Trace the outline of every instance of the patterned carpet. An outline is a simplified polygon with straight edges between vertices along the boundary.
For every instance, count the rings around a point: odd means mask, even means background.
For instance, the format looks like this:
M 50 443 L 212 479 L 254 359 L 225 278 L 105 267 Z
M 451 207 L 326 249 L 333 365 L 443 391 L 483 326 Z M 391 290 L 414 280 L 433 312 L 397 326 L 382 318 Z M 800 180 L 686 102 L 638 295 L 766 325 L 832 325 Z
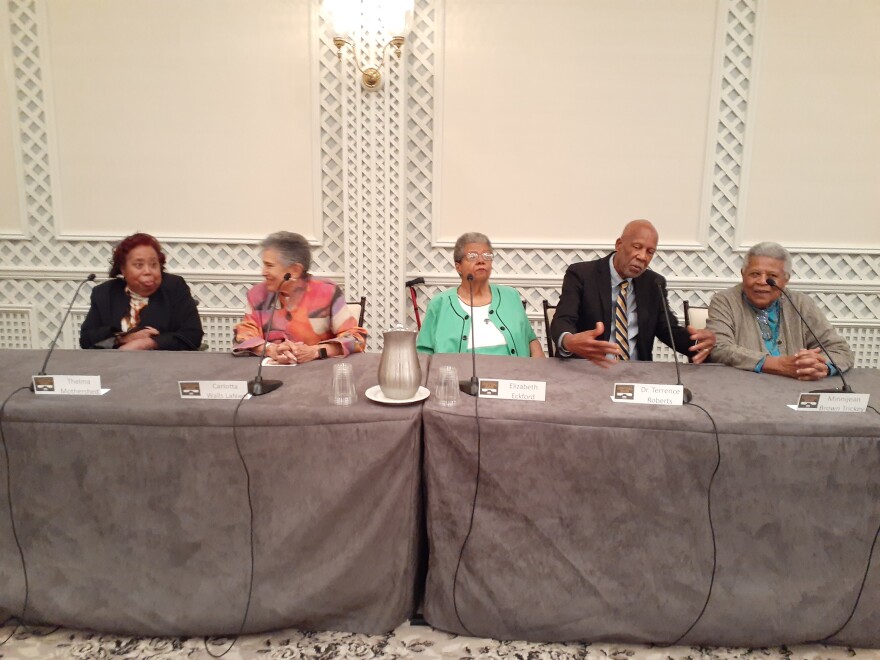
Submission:
M 393 659 L 456 660 L 460 659 L 561 660 L 703 660 L 716 659 L 807 660 L 880 659 L 880 650 L 855 649 L 843 647 L 810 646 L 755 649 L 684 647 L 659 648 L 635 645 L 601 644 L 546 644 L 461 637 L 435 630 L 427 626 L 416 626 L 406 623 L 389 634 L 376 636 L 335 632 L 308 633 L 295 630 L 288 630 L 239 638 L 224 657 L 229 660 L 252 659 L 267 660 L 305 658 L 325 660 L 351 658 L 368 660 L 374 658 Z M 207 659 L 218 656 L 229 647 L 230 639 L 208 638 L 207 652 L 204 638 L 154 638 L 124 637 L 64 629 L 34 628 L 26 630 L 19 629 L 0 649 L 0 658 L 12 660 L 27 659 L 171 659 L 186 658 Z M 13 629 L 9 626 L 0 629 L 0 641 L 7 638 Z

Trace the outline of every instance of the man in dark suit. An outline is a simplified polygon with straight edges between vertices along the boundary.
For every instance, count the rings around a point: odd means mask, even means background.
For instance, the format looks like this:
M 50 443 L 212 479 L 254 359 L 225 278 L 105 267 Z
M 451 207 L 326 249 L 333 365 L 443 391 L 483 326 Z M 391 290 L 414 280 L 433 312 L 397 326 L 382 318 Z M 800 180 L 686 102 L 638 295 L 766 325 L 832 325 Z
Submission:
M 698 363 L 704 361 L 715 344 L 715 334 L 707 329 L 681 328 L 675 315 L 670 312 L 671 328 L 667 323 L 663 307 L 666 303 L 666 279 L 647 268 L 657 248 L 658 233 L 652 224 L 644 219 L 628 223 L 615 244 L 615 252 L 598 260 L 573 264 L 566 271 L 560 298 L 551 327 L 551 333 L 560 357 L 579 357 L 588 359 L 601 366 L 607 366 L 616 359 L 652 360 L 654 337 Z

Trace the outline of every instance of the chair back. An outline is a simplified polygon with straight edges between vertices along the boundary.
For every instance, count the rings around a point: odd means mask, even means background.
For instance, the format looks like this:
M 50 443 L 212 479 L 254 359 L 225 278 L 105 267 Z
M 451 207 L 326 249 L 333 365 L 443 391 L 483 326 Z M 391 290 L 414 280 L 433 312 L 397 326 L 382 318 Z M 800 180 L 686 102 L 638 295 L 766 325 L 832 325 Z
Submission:
M 685 327 L 692 326 L 696 329 L 705 329 L 708 316 L 708 307 L 692 306 L 686 301 L 684 303 L 684 321 Z
M 358 327 L 363 327 L 365 318 L 365 308 L 367 299 L 366 296 L 362 296 L 359 301 L 347 301 L 346 304 L 349 309 L 358 322 Z
M 544 325 L 548 356 L 549 357 L 555 357 L 555 347 L 551 335 L 550 326 L 556 310 L 556 305 L 550 305 L 545 298 L 542 302 L 544 321 Z

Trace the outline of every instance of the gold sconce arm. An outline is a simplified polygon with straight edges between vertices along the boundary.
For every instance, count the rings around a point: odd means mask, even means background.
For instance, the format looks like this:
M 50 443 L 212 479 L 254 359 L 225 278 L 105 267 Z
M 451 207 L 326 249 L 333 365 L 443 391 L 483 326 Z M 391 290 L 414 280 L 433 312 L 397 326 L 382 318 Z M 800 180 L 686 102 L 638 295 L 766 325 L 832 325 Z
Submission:
M 355 65 L 362 75 L 362 84 L 365 89 L 370 90 L 375 90 L 380 87 L 382 79 L 380 69 L 384 64 L 389 45 L 394 48 L 394 53 L 398 60 L 401 58 L 401 49 L 405 42 L 404 36 L 395 36 L 383 48 L 381 58 L 378 66 L 365 68 L 361 66 L 355 45 L 350 41 L 342 37 L 334 37 L 333 42 L 337 50 L 338 59 L 341 60 L 342 50 L 347 44 L 351 49 L 353 54 Z

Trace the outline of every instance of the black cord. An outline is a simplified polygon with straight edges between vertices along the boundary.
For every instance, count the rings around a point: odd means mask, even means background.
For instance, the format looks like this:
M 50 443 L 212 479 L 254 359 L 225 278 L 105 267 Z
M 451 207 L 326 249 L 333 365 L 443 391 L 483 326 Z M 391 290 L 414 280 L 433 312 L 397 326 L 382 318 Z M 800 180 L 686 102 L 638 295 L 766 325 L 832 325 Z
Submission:
M 820 639 L 807 642 L 809 644 L 817 644 L 824 643 L 837 635 L 846 627 L 853 617 L 859 604 L 866 582 L 869 573 L 873 555 L 880 533 L 880 524 L 876 530 L 869 552 L 864 574 L 853 606 L 849 614 L 843 623 L 832 633 Z
M 880 525 L 878 525 L 869 552 L 864 574 L 852 608 L 849 614 L 843 623 L 832 633 L 818 640 L 814 640 L 806 643 L 815 644 L 824 643 L 837 635 L 846 627 L 853 617 L 859 604 L 867 578 L 869 573 L 873 555 L 880 533 Z M 880 413 L 873 405 L 866 406 L 879 415 Z
M 23 390 L 29 390 L 28 386 L 22 386 L 10 393 L 0 406 L 0 442 L 2 442 L 5 458 L 7 500 L 13 537 L 18 550 L 21 562 L 24 580 L 25 592 L 21 615 L 17 617 L 13 616 L 7 618 L 3 625 L 15 619 L 16 624 L 12 631 L 0 644 L 1 647 L 14 635 L 22 624 L 27 609 L 29 597 L 29 583 L 25 559 L 22 547 L 18 537 L 14 517 L 12 501 L 11 474 L 10 458 L 8 448 L 2 427 L 3 413 L 7 404 L 14 395 Z
M 241 635 L 245 627 L 251 603 L 255 571 L 254 560 L 254 513 L 251 495 L 251 483 L 250 474 L 240 446 L 237 430 L 237 419 L 239 410 L 243 402 L 250 396 L 246 394 L 240 398 L 235 409 L 232 422 L 234 444 L 245 473 L 247 498 L 249 509 L 250 555 L 250 570 L 247 600 L 243 618 L 238 631 L 227 648 L 218 655 L 213 653 L 208 647 L 208 637 L 204 638 L 203 642 L 206 652 L 214 658 L 220 658 L 226 655 L 233 647 Z
M 704 603 L 701 610 L 691 625 L 676 639 L 672 642 L 663 644 L 657 644 L 658 647 L 668 647 L 677 645 L 697 624 L 700 621 L 706 610 L 712 594 L 717 565 L 717 547 L 711 508 L 711 493 L 715 478 L 720 466 L 721 460 L 721 455 L 720 444 L 717 426 L 710 413 L 700 405 L 689 402 L 685 404 L 695 407 L 703 411 L 707 416 L 712 424 L 714 436 L 716 442 L 717 458 L 716 464 L 713 470 L 707 491 L 707 503 L 708 517 L 712 540 L 713 551 L 712 552 L 712 570 L 709 585 Z
M 479 392 L 474 395 L 475 407 L 475 418 L 477 430 L 477 472 L 475 482 L 475 487 L 469 524 L 467 533 L 461 547 L 453 579 L 453 584 L 452 595 L 454 610 L 459 623 L 464 630 L 471 636 L 475 636 L 467 627 L 463 622 L 459 611 L 456 597 L 458 577 L 464 551 L 472 531 L 473 527 L 478 494 L 479 490 L 481 469 L 481 436 L 478 410 Z
M 840 633 L 849 623 L 857 610 L 870 569 L 873 555 L 880 533 L 880 525 L 878 525 L 869 552 L 864 574 L 853 606 L 849 614 L 843 623 L 832 633 L 818 640 L 814 640 L 806 643 L 814 644 L 824 643 Z M 879 415 L 880 411 L 871 404 L 866 406 Z

